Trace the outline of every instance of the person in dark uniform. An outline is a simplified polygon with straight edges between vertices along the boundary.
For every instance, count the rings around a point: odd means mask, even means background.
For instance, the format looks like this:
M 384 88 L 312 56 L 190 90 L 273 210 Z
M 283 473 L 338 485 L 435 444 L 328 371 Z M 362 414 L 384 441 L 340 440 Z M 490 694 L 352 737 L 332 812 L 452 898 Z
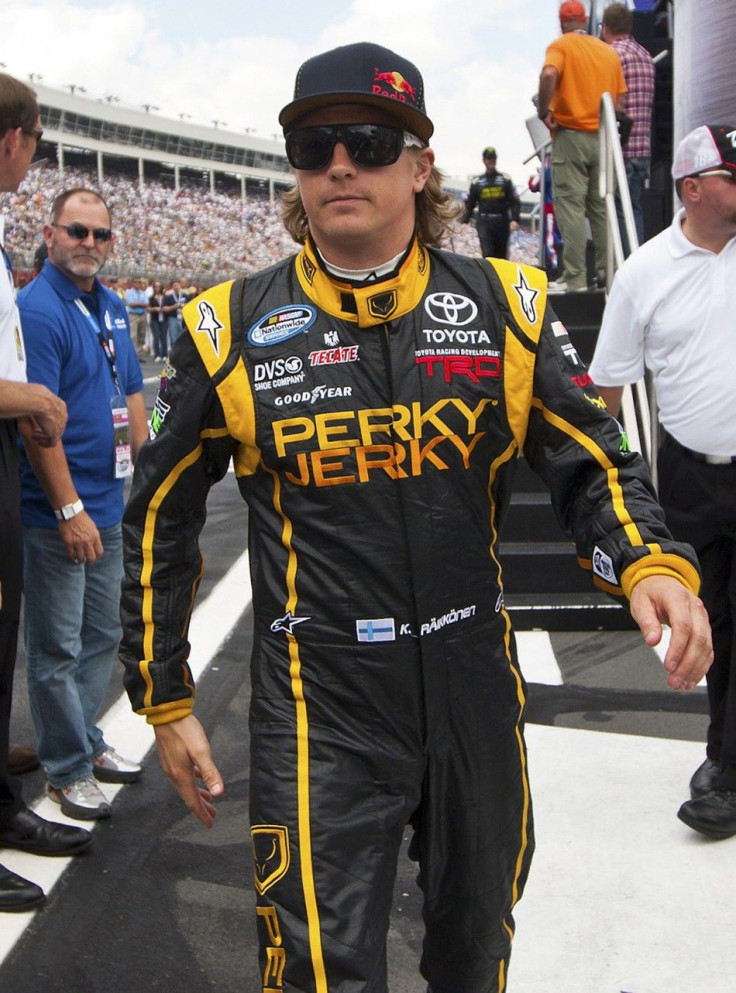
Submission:
M 283 221 L 302 249 L 269 270 L 214 287 L 183 307 L 184 327 L 163 374 L 151 439 L 142 446 L 124 519 L 126 573 L 121 594 L 126 685 L 134 708 L 154 726 L 162 766 L 191 811 L 209 828 L 225 788 L 194 706 L 187 628 L 203 565 L 198 543 L 209 490 L 232 464 L 248 508 L 253 585 L 250 818 L 263 993 L 388 993 L 386 941 L 399 852 L 408 823 L 413 827 L 411 855 L 418 860 L 426 932 L 420 969 L 432 993 L 505 993 L 514 925 L 512 908 L 522 893 L 535 842 L 523 730 L 526 690 L 503 597 L 497 536 L 520 449 L 548 483 L 582 563 L 608 591 L 627 598 L 649 645 L 658 642 L 665 617 L 673 629 L 664 669 L 673 688 L 692 689 L 710 662 L 708 627 L 693 553 L 670 539 L 640 455 L 625 450 L 619 426 L 582 378 L 566 332 L 547 307 L 545 272 L 515 263 L 456 255 L 435 247 L 457 214 L 435 165 L 421 73 L 410 61 L 375 44 L 357 43 L 316 56 L 300 67 L 294 97 L 278 117 L 297 182 L 283 200 Z
M 494 147 L 486 147 L 482 154 L 486 172 L 476 178 L 471 185 L 465 204 L 465 209 L 460 223 L 469 223 L 477 204 L 478 210 L 477 229 L 483 257 L 507 258 L 508 246 L 510 232 L 519 229 L 520 201 L 510 177 L 496 170 L 497 155 Z

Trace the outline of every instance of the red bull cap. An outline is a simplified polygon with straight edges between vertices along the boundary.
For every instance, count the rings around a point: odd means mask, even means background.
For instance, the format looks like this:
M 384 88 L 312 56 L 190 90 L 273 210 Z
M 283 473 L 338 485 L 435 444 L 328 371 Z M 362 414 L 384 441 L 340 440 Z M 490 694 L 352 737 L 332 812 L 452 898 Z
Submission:
M 293 101 L 283 108 L 279 116 L 279 122 L 286 133 L 306 114 L 317 109 L 341 103 L 354 103 L 378 107 L 396 117 L 405 129 L 425 141 L 429 141 L 434 129 L 432 121 L 427 117 L 424 104 L 424 87 L 422 77 L 415 65 L 393 52 L 375 44 L 363 42 L 340 47 L 307 60 L 299 69 L 296 79 Z

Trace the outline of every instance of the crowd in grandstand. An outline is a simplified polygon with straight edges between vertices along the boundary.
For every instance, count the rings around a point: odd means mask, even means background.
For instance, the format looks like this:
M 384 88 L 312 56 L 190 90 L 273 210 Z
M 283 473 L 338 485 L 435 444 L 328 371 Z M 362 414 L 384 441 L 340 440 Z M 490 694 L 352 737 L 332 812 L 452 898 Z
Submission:
M 34 252 L 42 240 L 42 228 L 48 217 L 50 206 L 59 191 L 80 185 L 97 190 L 111 207 L 116 243 L 105 273 L 126 279 L 141 275 L 168 281 L 180 276 L 187 284 L 207 285 L 225 279 L 259 270 L 293 253 L 297 248 L 281 223 L 278 203 L 256 198 L 242 199 L 240 195 L 215 192 L 203 186 L 182 186 L 178 191 L 149 179 L 144 187 L 124 176 L 108 175 L 101 182 L 95 174 L 67 167 L 63 174 L 48 165 L 31 171 L 17 193 L 10 196 L 6 239 L 17 273 L 31 270 Z M 456 223 L 444 246 L 463 255 L 478 255 L 478 239 L 474 230 Z M 530 234 L 521 230 L 512 240 L 510 251 L 512 259 L 535 264 L 537 256 L 537 240 Z

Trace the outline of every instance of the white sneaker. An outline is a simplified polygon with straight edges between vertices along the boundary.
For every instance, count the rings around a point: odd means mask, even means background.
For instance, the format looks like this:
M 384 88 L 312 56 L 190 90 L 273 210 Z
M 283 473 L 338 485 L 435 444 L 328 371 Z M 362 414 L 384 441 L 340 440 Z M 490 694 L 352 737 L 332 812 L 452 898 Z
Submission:
M 575 287 L 571 287 L 563 280 L 556 281 L 548 282 L 548 294 L 576 293 L 577 292 L 587 292 L 587 286 Z
M 97 785 L 92 776 L 80 779 L 61 787 L 54 787 L 47 782 L 46 791 L 49 798 L 60 805 L 63 813 L 72 818 L 86 820 L 107 818 L 111 815 L 112 809 L 110 803 Z
M 107 746 L 104 751 L 93 759 L 93 775 L 97 780 L 110 783 L 122 783 L 133 782 L 139 778 L 142 770 L 140 765 L 119 755 L 112 747 Z

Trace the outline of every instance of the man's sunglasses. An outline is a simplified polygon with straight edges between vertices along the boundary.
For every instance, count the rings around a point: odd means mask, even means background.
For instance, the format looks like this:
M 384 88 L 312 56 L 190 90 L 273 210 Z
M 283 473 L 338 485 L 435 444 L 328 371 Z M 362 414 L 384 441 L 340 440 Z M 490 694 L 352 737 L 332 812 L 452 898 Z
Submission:
M 112 232 L 110 228 L 99 228 L 91 229 L 84 225 L 78 223 L 74 223 L 67 225 L 52 223 L 51 226 L 55 228 L 63 228 L 71 239 L 76 240 L 85 240 L 91 232 L 95 242 L 109 242 L 112 237 Z
M 44 128 L 34 128 L 30 129 L 22 128 L 22 132 L 28 136 L 35 138 L 37 144 L 42 139 L 44 132 Z
M 345 124 L 297 128 L 287 134 L 285 140 L 287 157 L 293 168 L 301 170 L 314 170 L 323 168 L 330 162 L 336 143 L 342 142 L 355 163 L 362 166 L 378 167 L 391 165 L 397 161 L 405 147 L 426 147 L 420 139 L 398 127 L 370 124 Z

